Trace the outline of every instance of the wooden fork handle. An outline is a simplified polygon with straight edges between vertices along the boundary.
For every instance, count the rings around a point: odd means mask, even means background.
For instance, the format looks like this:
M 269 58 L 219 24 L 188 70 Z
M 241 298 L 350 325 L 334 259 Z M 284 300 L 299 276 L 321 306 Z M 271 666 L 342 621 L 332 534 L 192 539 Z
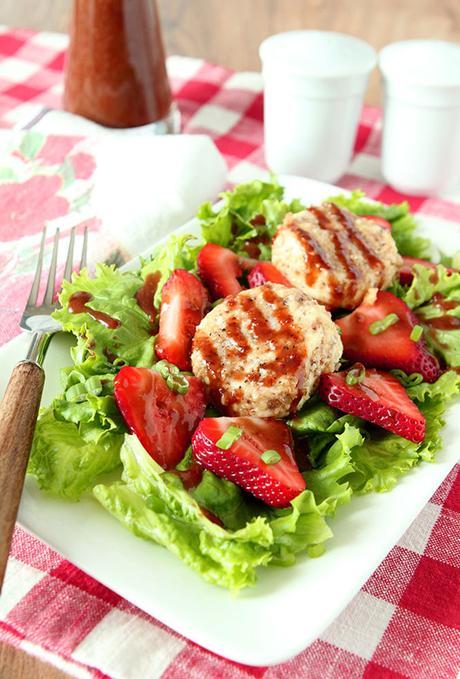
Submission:
M 44 372 L 38 364 L 31 361 L 23 361 L 14 368 L 0 407 L 0 591 L 2 586 L 12 536 L 20 500 L 44 383 Z

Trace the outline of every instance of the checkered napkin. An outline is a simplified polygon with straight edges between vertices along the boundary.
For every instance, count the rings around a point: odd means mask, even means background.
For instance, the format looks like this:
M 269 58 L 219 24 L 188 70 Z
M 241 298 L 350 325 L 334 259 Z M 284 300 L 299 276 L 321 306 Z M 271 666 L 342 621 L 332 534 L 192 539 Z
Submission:
M 254 668 L 236 664 L 208 652 L 174 633 L 74 567 L 37 539 L 17 528 L 0 605 L 0 639 L 56 664 L 74 676 L 85 677 L 196 679 L 261 677 L 268 679 L 291 677 L 312 679 L 397 678 L 401 677 L 435 679 L 456 677 L 460 666 L 460 469 L 457 465 L 397 545 L 349 605 L 319 639 L 292 660 L 279 666 Z M 174 92 L 182 113 L 185 132 L 210 134 L 227 161 L 234 183 L 255 177 L 263 170 L 261 80 L 256 73 L 237 73 L 194 59 L 171 57 L 168 64 Z M 59 35 L 2 29 L 0 33 L 0 127 L 22 127 L 45 106 L 59 106 L 62 86 L 61 72 L 66 39 Z M 408 198 L 412 208 L 427 222 L 434 219 L 439 228 L 460 228 L 460 197 L 439 200 L 402 196 L 383 184 L 379 169 L 380 111 L 368 108 L 363 111 L 353 161 L 341 184 L 345 188 L 362 187 L 374 198 L 391 202 Z M 3 239 L 0 224 L 0 267 L 11 245 Z M 3 302 L 4 290 L 0 290 L 0 306 Z

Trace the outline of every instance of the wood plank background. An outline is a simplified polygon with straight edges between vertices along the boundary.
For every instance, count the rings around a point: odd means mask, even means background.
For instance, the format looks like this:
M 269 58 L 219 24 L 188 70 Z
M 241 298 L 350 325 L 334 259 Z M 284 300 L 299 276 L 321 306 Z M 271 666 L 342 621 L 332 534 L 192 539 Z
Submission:
M 269 35 L 280 31 L 304 28 L 343 31 L 365 39 L 377 49 L 392 41 L 411 38 L 434 38 L 460 41 L 460 0 L 230 0 L 158 0 L 166 44 L 168 52 L 199 57 L 240 70 L 259 70 L 259 63 L 257 49 L 260 42 Z M 0 24 L 42 30 L 67 31 L 71 4 L 71 0 L 0 0 Z M 63 679 L 62 673 L 5 645 L 0 645 L 0 678 L 5 679 Z M 368 103 L 379 104 L 380 98 L 378 74 L 374 72 L 366 97 Z

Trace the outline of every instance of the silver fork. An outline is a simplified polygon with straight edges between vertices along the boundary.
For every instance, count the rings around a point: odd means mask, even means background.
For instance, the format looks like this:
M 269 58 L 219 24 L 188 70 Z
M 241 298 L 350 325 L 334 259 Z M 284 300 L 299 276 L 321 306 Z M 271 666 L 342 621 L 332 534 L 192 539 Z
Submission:
M 34 280 L 19 326 L 32 334 L 31 342 L 25 359 L 15 366 L 0 406 L 0 590 L 3 582 L 12 534 L 14 527 L 21 495 L 45 378 L 42 366 L 48 346 L 54 334 L 60 330 L 60 324 L 51 317 L 51 313 L 58 305 L 54 299 L 56 283 L 56 276 L 59 236 L 59 229 L 56 230 L 46 288 L 41 304 L 37 303 L 44 258 L 46 233 L 46 227 L 43 232 Z M 75 226 L 71 231 L 63 279 L 70 280 L 73 266 L 75 239 Z M 88 233 L 85 229 L 79 270 L 86 266 L 87 254 Z

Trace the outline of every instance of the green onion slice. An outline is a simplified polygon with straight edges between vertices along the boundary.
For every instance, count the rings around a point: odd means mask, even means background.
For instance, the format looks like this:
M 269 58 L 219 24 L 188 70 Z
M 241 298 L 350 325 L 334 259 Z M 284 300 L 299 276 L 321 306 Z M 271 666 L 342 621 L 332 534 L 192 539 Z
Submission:
M 243 430 L 238 427 L 231 425 L 227 429 L 220 439 L 216 442 L 216 446 L 220 449 L 224 450 L 228 450 L 243 434 Z
M 410 336 L 410 339 L 415 342 L 419 341 L 423 333 L 423 327 L 420 325 L 415 325 L 412 329 Z
M 366 370 L 364 365 L 360 363 L 355 363 L 347 372 L 345 380 L 348 385 L 352 386 L 361 383 L 365 378 L 366 374 Z
M 189 383 L 185 375 L 181 373 L 178 367 L 164 360 L 160 360 L 152 367 L 158 371 L 165 381 L 169 389 L 182 395 L 188 392 Z
M 390 313 L 382 319 L 374 322 L 369 325 L 369 332 L 373 335 L 380 334 L 399 321 L 398 315 L 394 313 Z
M 275 464 L 281 460 L 281 456 L 276 450 L 271 449 L 264 451 L 261 456 L 261 458 L 265 464 L 272 465 L 270 464 Z

